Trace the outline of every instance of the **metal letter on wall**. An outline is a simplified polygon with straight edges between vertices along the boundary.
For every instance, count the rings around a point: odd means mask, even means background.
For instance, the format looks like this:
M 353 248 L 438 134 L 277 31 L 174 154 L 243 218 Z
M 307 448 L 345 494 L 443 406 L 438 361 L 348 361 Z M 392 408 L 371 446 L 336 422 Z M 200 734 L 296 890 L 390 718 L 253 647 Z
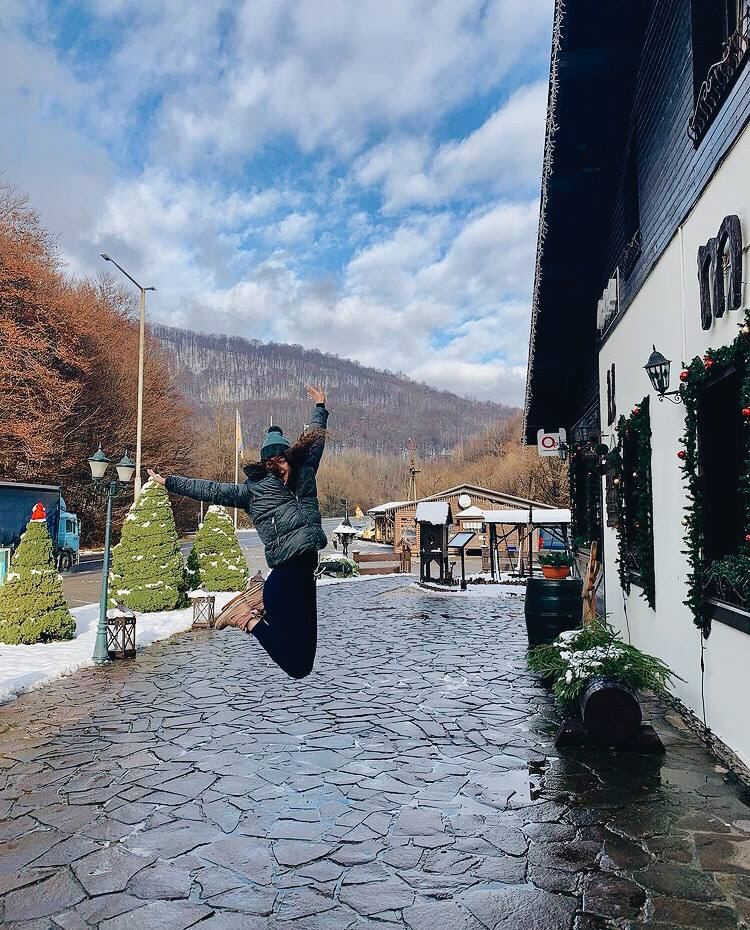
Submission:
M 717 236 L 709 240 L 705 246 L 698 247 L 698 267 L 701 325 L 703 330 L 710 330 L 714 318 L 721 318 L 726 310 L 738 310 L 742 302 L 742 264 L 743 248 L 741 224 L 738 215 L 729 215 L 724 220 Z M 729 271 L 726 289 L 724 273 L 723 257 L 726 252 L 728 258 Z
M 615 370 L 615 364 L 613 363 L 607 373 L 607 408 L 608 426 L 612 425 L 616 419 Z

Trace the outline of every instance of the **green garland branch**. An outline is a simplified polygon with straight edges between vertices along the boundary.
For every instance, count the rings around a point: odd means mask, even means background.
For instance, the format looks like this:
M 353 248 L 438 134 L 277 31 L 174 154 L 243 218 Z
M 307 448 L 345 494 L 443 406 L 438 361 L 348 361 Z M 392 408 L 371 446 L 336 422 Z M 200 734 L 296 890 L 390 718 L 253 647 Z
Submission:
M 618 498 L 618 571 L 621 588 L 629 595 L 632 581 L 636 580 L 643 596 L 651 608 L 655 610 L 655 586 L 651 462 L 651 435 L 649 398 L 645 397 L 633 410 L 629 417 L 621 416 L 617 426 L 618 439 L 617 454 L 608 456 L 608 463 L 614 471 Z
M 682 395 L 685 407 L 685 428 L 681 447 L 678 452 L 688 499 L 684 520 L 685 530 L 685 554 L 688 560 L 688 594 L 684 603 L 691 611 L 696 625 L 707 638 L 710 632 L 711 618 L 706 591 L 712 584 L 720 594 L 732 592 L 742 601 L 748 598 L 748 570 L 750 566 L 750 337 L 750 315 L 748 315 L 737 338 L 729 345 L 716 349 L 709 349 L 703 358 L 696 356 L 680 375 Z M 738 551 L 708 564 L 705 555 L 705 504 L 703 483 L 700 473 L 698 447 L 698 411 L 701 392 L 704 386 L 733 369 L 740 373 L 740 404 L 743 421 L 743 453 L 739 489 L 744 518 L 744 543 Z
M 572 451 L 569 463 L 569 488 L 571 512 L 571 536 L 577 545 L 585 545 L 595 541 L 600 541 L 602 536 L 601 475 L 602 454 L 606 454 L 606 448 L 599 443 L 590 440 L 577 444 Z

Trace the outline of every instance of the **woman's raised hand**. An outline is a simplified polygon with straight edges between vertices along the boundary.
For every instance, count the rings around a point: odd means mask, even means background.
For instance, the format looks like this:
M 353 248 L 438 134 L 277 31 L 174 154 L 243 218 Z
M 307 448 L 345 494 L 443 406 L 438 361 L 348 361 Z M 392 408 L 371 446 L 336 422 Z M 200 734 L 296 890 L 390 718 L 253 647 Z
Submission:
M 159 474 L 154 471 L 150 468 L 147 468 L 148 475 L 150 480 L 154 481 L 161 486 L 165 486 L 165 479 Z
M 309 397 L 317 404 L 325 404 L 326 400 L 326 396 L 324 391 L 320 389 L 311 386 L 307 386 L 306 390 Z

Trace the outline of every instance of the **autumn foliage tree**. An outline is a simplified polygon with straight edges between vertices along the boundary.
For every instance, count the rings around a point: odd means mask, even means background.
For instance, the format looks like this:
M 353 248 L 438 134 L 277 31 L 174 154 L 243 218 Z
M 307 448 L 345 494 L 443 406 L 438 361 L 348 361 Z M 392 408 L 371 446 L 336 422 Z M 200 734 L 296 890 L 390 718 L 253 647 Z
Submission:
M 9 186 L 0 184 L 0 358 L 4 381 L 10 388 L 0 409 L 0 479 L 30 480 L 63 485 L 68 505 L 80 514 L 85 536 L 101 536 L 101 507 L 91 494 L 91 482 L 86 460 L 100 440 L 108 454 L 118 458 L 125 449 L 135 450 L 138 347 L 138 329 L 134 319 L 133 296 L 110 279 L 78 281 L 66 277 L 55 244 L 25 200 Z M 193 415 L 158 345 L 149 339 L 146 352 L 142 449 L 144 464 L 186 471 L 192 468 L 195 439 Z M 118 509 L 119 520 L 124 516 L 126 504 Z

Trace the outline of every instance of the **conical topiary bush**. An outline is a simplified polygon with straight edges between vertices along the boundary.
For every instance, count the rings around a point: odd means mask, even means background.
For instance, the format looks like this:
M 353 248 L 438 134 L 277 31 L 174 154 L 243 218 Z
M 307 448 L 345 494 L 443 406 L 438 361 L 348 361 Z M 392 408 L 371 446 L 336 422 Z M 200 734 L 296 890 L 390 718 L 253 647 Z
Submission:
M 190 586 L 214 592 L 227 592 L 244 590 L 248 576 L 247 563 L 234 530 L 233 522 L 227 511 L 222 507 L 214 505 L 209 508 L 205 518 L 196 534 L 187 565 L 189 574 Z
M 121 601 L 133 611 L 152 612 L 185 606 L 187 585 L 184 560 L 180 547 L 171 505 L 166 491 L 161 485 L 148 480 L 124 520 L 120 541 L 112 550 L 112 564 L 109 583 L 110 607 Z
M 69 610 L 63 591 L 62 580 L 56 569 L 52 544 L 41 504 L 34 507 L 34 514 L 40 507 L 40 515 L 30 521 L 12 558 L 10 571 L 5 582 L 0 588 L 0 642 L 7 644 L 30 644 L 72 639 L 76 631 L 76 623 Z

